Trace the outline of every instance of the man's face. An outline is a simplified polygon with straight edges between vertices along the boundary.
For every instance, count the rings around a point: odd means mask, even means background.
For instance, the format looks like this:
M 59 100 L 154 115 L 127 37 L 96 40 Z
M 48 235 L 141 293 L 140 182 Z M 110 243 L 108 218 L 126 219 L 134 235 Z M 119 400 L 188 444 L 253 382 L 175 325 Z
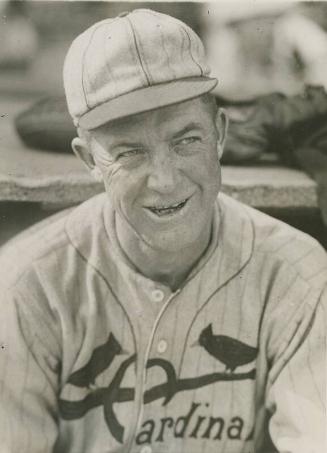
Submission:
M 199 97 L 192 100 L 111 122 L 92 132 L 91 149 L 95 163 L 102 174 L 106 190 L 116 212 L 124 222 L 128 223 L 131 229 L 149 245 L 153 248 L 164 251 L 178 251 L 191 246 L 211 224 L 214 203 L 220 187 L 220 168 L 217 147 L 219 148 L 219 133 L 217 129 L 215 114 Z

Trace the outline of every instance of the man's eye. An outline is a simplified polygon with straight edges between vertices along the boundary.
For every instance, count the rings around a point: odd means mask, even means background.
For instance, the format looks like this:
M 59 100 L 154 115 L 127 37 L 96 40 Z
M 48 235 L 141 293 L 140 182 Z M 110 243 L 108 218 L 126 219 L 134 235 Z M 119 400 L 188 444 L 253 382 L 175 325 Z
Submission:
M 143 154 L 143 150 L 141 149 L 133 149 L 129 150 L 119 153 L 117 157 L 118 160 L 121 159 L 137 156 Z
M 186 137 L 178 141 L 177 145 L 186 145 L 194 143 L 200 141 L 200 137 L 194 136 L 189 136 L 191 137 Z

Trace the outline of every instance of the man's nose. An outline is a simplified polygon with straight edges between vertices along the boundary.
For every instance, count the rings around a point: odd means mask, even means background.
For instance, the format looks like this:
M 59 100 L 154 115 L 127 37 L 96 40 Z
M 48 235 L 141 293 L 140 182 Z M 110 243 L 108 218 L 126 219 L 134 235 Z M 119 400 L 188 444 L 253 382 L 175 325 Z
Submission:
M 148 188 L 158 192 L 165 193 L 170 193 L 175 189 L 177 181 L 178 175 L 178 169 L 176 168 L 176 164 L 172 155 L 168 151 L 158 153 L 151 161 L 148 178 Z

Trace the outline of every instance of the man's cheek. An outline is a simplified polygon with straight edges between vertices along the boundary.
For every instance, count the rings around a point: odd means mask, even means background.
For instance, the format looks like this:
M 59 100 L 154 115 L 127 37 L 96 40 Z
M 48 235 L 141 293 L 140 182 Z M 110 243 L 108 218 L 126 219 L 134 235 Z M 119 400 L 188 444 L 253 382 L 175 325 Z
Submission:
M 219 162 L 217 158 L 213 159 L 211 155 L 206 154 L 202 150 L 192 159 L 188 159 L 187 163 L 184 167 L 183 171 L 189 175 L 191 179 L 198 182 L 211 181 L 211 179 L 215 179 L 219 173 Z
M 122 205 L 126 200 L 128 190 L 126 182 L 126 174 L 122 168 L 115 168 L 108 174 L 104 181 L 106 191 L 110 199 L 112 204 L 116 210 L 121 211 L 122 209 Z

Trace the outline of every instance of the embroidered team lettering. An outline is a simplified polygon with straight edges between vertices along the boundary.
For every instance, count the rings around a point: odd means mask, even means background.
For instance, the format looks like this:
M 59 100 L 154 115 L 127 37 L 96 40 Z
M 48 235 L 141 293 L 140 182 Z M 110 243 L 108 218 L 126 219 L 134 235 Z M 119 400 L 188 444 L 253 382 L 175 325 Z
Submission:
M 102 407 L 105 421 L 112 436 L 120 443 L 124 443 L 124 427 L 118 420 L 114 411 L 114 404 L 135 400 L 135 389 L 122 387 L 122 382 L 127 370 L 136 360 L 136 354 L 131 355 L 121 363 L 114 377 L 107 387 L 92 389 L 97 376 L 109 368 L 117 355 L 126 354 L 112 332 L 105 343 L 94 350 L 88 363 L 83 367 L 72 374 L 68 380 L 71 385 L 90 389 L 86 397 L 78 401 L 59 400 L 59 407 L 62 419 L 71 420 L 82 418 L 87 412 L 96 407 Z M 216 359 L 225 364 L 226 368 L 224 372 L 218 372 L 187 378 L 178 379 L 173 365 L 167 360 L 160 358 L 149 359 L 146 368 L 159 367 L 166 373 L 166 381 L 145 391 L 143 396 L 144 404 L 148 404 L 159 399 L 163 399 L 163 405 L 167 405 L 176 394 L 182 391 L 194 390 L 221 381 L 238 381 L 255 378 L 256 368 L 246 372 L 233 372 L 237 367 L 249 363 L 255 359 L 258 350 L 227 336 L 214 336 L 210 324 L 200 334 L 198 344 Z M 229 421 L 218 418 L 210 418 L 205 422 L 205 416 L 198 416 L 198 420 L 189 435 L 191 437 L 203 436 L 210 439 L 214 428 L 220 430 L 212 437 L 219 440 L 225 431 L 230 439 L 240 437 L 243 427 L 243 420 L 236 416 Z M 143 438 L 156 438 L 158 442 L 163 441 L 165 429 L 174 427 L 174 435 L 180 437 L 186 433 L 186 428 L 180 432 L 178 426 L 182 422 L 169 417 L 162 420 L 159 432 L 155 435 L 155 420 L 147 420 L 143 430 L 138 434 L 137 441 L 141 444 Z M 200 405 L 194 402 L 186 418 L 189 422 Z
M 219 441 L 225 438 L 232 440 L 251 440 L 253 433 L 252 431 L 245 433 L 245 427 L 244 420 L 238 416 L 233 416 L 229 419 L 225 419 L 219 416 L 215 417 L 205 415 L 202 409 L 206 409 L 206 413 L 209 407 L 208 403 L 204 404 L 192 402 L 189 411 L 184 415 L 177 417 L 163 417 L 158 420 L 148 419 L 143 423 L 139 432 L 136 437 L 136 444 L 140 445 L 145 444 L 151 444 L 157 442 L 164 442 L 168 436 L 176 438 L 210 439 Z

